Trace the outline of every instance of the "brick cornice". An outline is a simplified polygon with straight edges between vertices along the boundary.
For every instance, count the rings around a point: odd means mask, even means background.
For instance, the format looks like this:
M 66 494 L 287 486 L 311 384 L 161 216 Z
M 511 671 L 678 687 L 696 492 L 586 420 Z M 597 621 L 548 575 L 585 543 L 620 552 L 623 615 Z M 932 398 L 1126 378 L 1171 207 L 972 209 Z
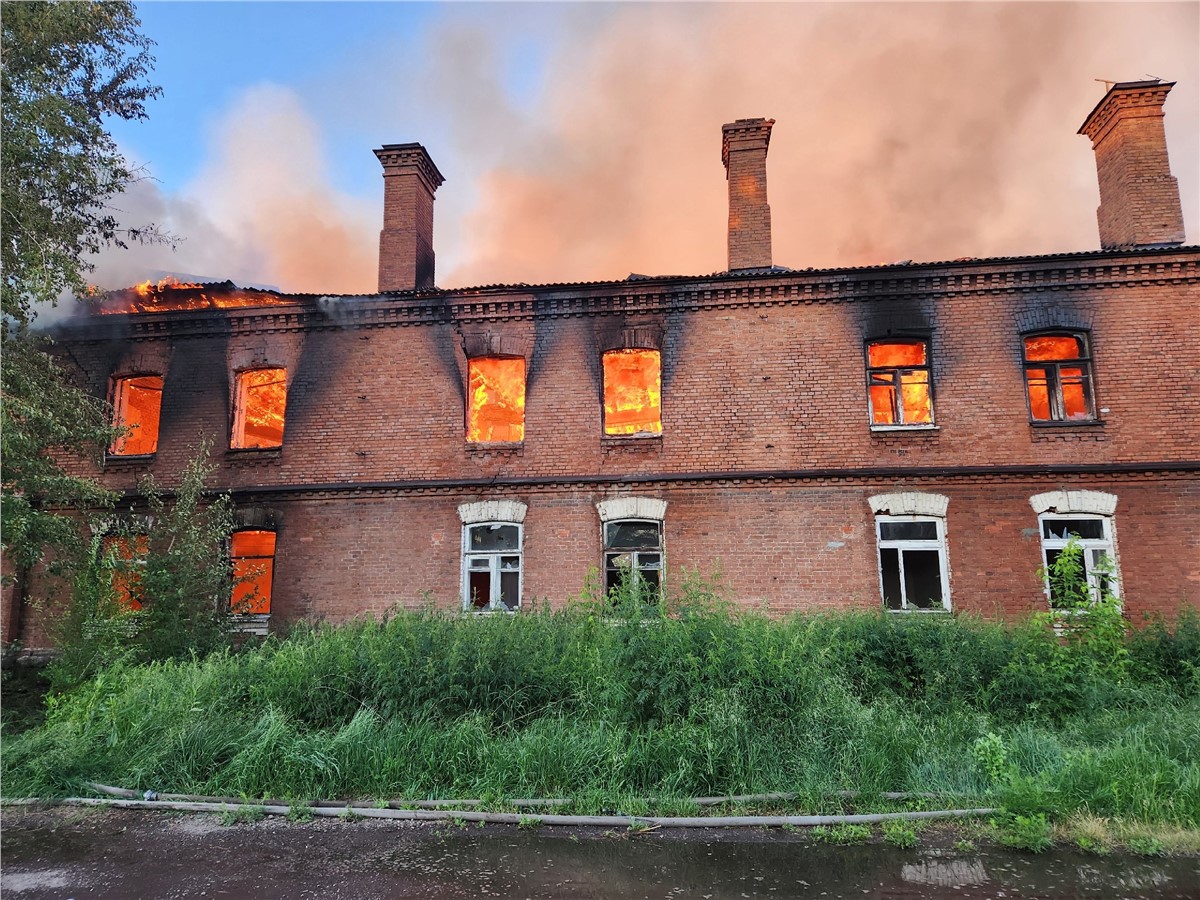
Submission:
M 441 324 L 510 319 L 557 318 L 598 315 L 687 312 L 700 310 L 884 300 L 909 297 L 942 298 L 999 295 L 1028 296 L 1042 293 L 1138 288 L 1154 284 L 1200 284 L 1200 248 L 1171 248 L 1161 252 L 1139 251 L 1075 257 L 1001 261 L 987 260 L 864 269 L 821 270 L 754 275 L 648 279 L 644 281 L 487 288 L 419 292 L 405 296 L 300 296 L 295 306 L 105 316 L 72 320 L 55 335 L 62 342 L 154 337 L 208 337 L 252 331 L 256 333 Z
M 1153 117 L 1162 118 L 1163 112 L 1162 107 L 1174 83 L 1137 82 L 1114 85 L 1091 112 L 1077 133 L 1088 136 L 1096 147 L 1105 139 L 1119 121 L 1124 118 Z

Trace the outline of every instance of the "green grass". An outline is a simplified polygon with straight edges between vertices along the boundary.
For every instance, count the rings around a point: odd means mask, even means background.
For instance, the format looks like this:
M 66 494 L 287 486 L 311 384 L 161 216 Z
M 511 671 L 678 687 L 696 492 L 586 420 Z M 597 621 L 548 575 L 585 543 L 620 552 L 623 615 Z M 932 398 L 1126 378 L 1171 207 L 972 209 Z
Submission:
M 836 813 L 847 807 L 838 790 L 943 792 L 1006 807 L 1026 843 L 1036 843 L 1042 822 L 1079 814 L 1200 829 L 1200 623 L 1186 616 L 1175 629 L 1151 628 L 1133 635 L 1119 669 L 1098 656 L 1104 647 L 1062 643 L 1037 623 L 1006 625 L 969 619 L 847 614 L 772 618 L 731 612 L 702 597 L 653 618 L 604 615 L 594 604 L 479 618 L 429 612 L 397 614 L 385 621 L 306 629 L 243 652 L 109 670 L 50 704 L 45 725 L 5 738 L 2 775 L 5 796 L 60 796 L 80 791 L 84 780 L 183 793 L 269 797 L 481 797 L 495 807 L 508 797 L 572 797 L 572 811 L 636 814 L 688 808 L 688 796 L 797 791 L 789 809 Z M 856 811 L 897 808 L 867 796 L 854 802 Z

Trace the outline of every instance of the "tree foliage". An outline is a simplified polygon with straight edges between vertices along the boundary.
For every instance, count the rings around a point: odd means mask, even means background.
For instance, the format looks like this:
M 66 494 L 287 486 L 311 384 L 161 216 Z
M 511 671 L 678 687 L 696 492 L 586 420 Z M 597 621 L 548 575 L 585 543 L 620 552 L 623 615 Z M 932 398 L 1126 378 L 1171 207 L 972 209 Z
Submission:
M 141 233 L 123 231 L 106 203 L 135 177 L 104 126 L 107 118 L 143 119 L 146 102 L 160 91 L 146 80 L 153 61 L 132 2 L 61 2 L 5 3 L 2 19 L 0 93 L 3 139 L 0 145 L 0 252 L 4 278 L 0 286 L 0 331 L 2 335 L 3 543 L 7 561 L 26 567 L 40 561 L 48 547 L 71 552 L 78 543 L 72 521 L 52 511 L 65 505 L 90 506 L 112 498 L 90 479 L 69 475 L 59 464 L 64 455 L 97 456 L 112 438 L 105 403 L 75 387 L 58 362 L 47 353 L 48 338 L 31 335 L 28 328 L 35 304 L 53 303 L 64 294 L 86 295 L 87 254 Z
M 138 32 L 139 22 L 132 2 L 61 1 L 6 4 L 2 22 L 2 81 L 0 89 L 4 141 L 0 147 L 3 289 L 3 314 L 19 324 L 27 323 L 32 303 L 55 301 L 66 290 L 83 296 L 87 289 L 85 256 L 126 236 L 106 203 L 135 177 L 105 127 L 105 118 L 145 119 L 145 103 L 160 91 L 145 80 L 153 63 L 150 40 Z

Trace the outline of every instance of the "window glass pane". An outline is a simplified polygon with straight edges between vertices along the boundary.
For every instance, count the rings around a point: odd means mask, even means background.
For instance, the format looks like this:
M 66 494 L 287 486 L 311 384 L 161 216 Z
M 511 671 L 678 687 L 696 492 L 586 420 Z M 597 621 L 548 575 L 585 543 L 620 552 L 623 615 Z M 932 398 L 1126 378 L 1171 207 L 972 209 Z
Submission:
M 501 601 L 506 608 L 515 609 L 519 603 L 519 573 L 515 571 L 502 571 L 500 578 Z
M 1084 356 L 1082 340 L 1078 336 L 1070 335 L 1043 335 L 1024 338 L 1025 359 L 1032 361 L 1067 360 L 1077 359 Z
M 919 342 L 874 342 L 868 345 L 868 361 L 870 367 L 899 367 L 921 365 L 926 365 L 926 344 L 923 340 Z
M 1031 418 L 1037 421 L 1048 421 L 1052 419 L 1048 387 L 1045 369 L 1026 369 Z
M 519 528 L 515 525 L 486 524 L 471 527 L 469 549 L 473 551 L 490 551 L 513 550 L 519 549 Z
M 523 440 L 525 397 L 525 360 L 521 358 L 489 358 L 475 358 L 469 361 L 469 398 L 467 429 L 467 440 L 471 442 L 518 442 Z
M 657 595 L 660 585 L 661 571 L 656 568 L 652 569 L 643 569 L 639 571 L 639 588 L 643 595 L 643 599 L 650 601 L 657 599 Z
M 639 569 L 656 569 L 661 568 L 661 554 L 655 553 L 639 553 L 637 556 L 637 565 Z
M 276 535 L 274 531 L 260 530 L 244 530 L 233 533 L 231 541 L 231 555 L 235 557 L 272 557 L 275 551 Z
M 468 569 L 473 570 L 486 570 L 490 568 L 490 557 L 484 556 L 472 557 L 468 559 Z
M 491 576 L 489 571 L 469 571 L 468 576 L 468 595 L 471 606 L 477 609 L 485 609 L 489 607 L 491 594 Z
M 902 381 L 901 392 L 903 400 L 903 421 L 907 424 L 928 424 L 932 422 L 932 412 L 927 370 L 902 373 Z
M 520 569 L 520 557 L 516 556 L 505 556 L 500 559 L 501 569 L 505 571 L 515 571 Z
M 1090 418 L 1091 414 L 1088 396 L 1086 375 L 1081 368 L 1069 368 L 1065 367 L 1060 370 L 1060 381 L 1062 393 L 1064 417 L 1068 419 Z
M 652 550 L 660 548 L 660 522 L 619 521 L 606 523 L 606 549 L 627 549 L 634 550 L 641 549 Z
M 879 552 L 885 608 L 897 610 L 902 608 L 900 581 L 899 558 L 899 551 L 892 548 L 881 548 Z
M 238 374 L 237 408 L 232 443 L 232 448 L 253 448 L 276 447 L 282 445 L 286 402 L 286 371 L 282 368 L 265 368 L 245 371 Z
M 158 439 L 163 385 L 163 377 L 151 375 L 119 378 L 114 385 L 114 425 L 130 429 L 126 435 L 115 439 L 109 450 L 113 455 L 138 455 L 155 453 Z
M 661 433 L 661 364 L 659 351 L 631 349 L 608 351 L 603 357 L 604 395 L 604 426 L 606 434 Z
M 1103 539 L 1103 521 L 1098 519 L 1043 519 L 1043 537 L 1048 538 L 1067 540 L 1072 533 L 1083 539 Z
M 882 521 L 880 525 L 880 536 L 882 540 L 937 540 L 937 523 L 932 521 L 917 521 L 913 522 L 893 521 Z
M 896 397 L 895 388 L 891 385 L 879 385 L 873 384 L 869 389 L 872 418 L 872 423 L 888 425 L 898 423 L 898 412 L 895 401 Z
M 903 550 L 905 594 L 908 606 L 923 609 L 942 607 L 942 591 L 940 569 L 940 552 L 936 550 Z

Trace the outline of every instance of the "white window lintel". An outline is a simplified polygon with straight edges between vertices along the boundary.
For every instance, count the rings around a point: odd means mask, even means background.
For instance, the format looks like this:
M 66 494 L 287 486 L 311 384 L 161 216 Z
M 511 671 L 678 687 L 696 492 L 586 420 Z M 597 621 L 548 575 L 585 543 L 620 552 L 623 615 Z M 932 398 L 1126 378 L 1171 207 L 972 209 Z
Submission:
M 934 493 L 910 491 L 876 495 L 871 496 L 868 501 L 874 514 L 907 515 L 921 515 L 945 519 L 949 500 L 947 496 Z
M 527 504 L 513 500 L 489 500 L 461 504 L 458 508 L 458 512 L 461 522 L 465 525 L 476 524 L 486 522 L 502 522 L 523 523 L 527 510 Z
M 665 520 L 667 501 L 655 498 L 626 496 L 598 502 L 596 507 L 602 522 L 632 519 L 654 520 L 661 522 Z
M 1031 507 L 1039 515 L 1049 512 L 1058 514 L 1083 513 L 1106 516 L 1114 515 L 1117 503 L 1117 495 L 1109 493 L 1085 490 L 1073 491 L 1058 490 L 1035 495 L 1030 498 Z

